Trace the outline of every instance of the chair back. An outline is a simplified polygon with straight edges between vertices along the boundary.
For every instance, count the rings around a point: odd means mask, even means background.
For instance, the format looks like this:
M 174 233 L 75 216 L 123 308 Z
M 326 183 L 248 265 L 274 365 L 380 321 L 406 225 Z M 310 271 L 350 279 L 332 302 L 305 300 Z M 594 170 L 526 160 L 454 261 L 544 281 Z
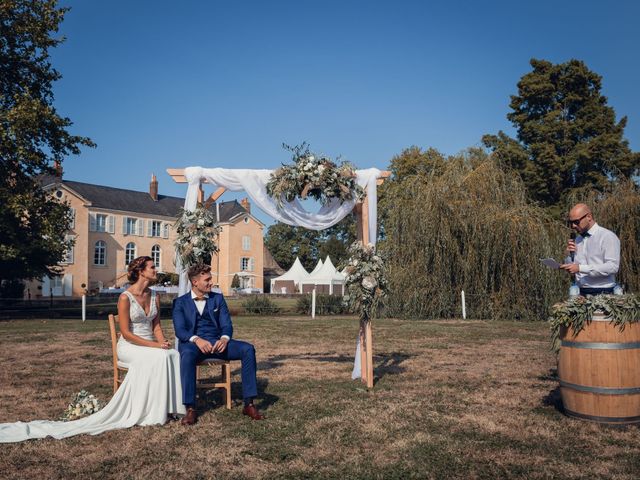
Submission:
M 111 342 L 114 374 L 114 393 L 117 389 L 118 383 L 118 363 L 117 346 L 118 334 L 117 330 L 118 316 L 110 314 L 108 316 L 108 321 L 109 325 Z

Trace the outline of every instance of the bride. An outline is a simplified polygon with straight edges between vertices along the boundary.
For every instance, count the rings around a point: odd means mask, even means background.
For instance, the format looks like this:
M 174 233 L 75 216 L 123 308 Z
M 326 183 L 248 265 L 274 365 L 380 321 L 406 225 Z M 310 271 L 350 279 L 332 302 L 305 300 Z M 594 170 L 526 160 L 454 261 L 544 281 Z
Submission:
M 129 369 L 120 387 L 105 407 L 93 415 L 70 422 L 36 420 L 26 423 L 21 422 L 0 424 L 0 443 L 16 442 L 50 436 L 58 439 L 80 434 L 98 434 L 108 430 L 126 428 L 136 425 L 165 424 L 169 414 L 185 414 L 181 398 L 179 353 L 171 348 L 162 331 L 159 312 L 159 299 L 149 287 L 156 279 L 156 270 L 153 260 L 146 255 L 133 259 L 128 268 L 128 278 L 131 285 L 118 299 L 118 311 L 121 336 L 117 346 L 119 364 Z

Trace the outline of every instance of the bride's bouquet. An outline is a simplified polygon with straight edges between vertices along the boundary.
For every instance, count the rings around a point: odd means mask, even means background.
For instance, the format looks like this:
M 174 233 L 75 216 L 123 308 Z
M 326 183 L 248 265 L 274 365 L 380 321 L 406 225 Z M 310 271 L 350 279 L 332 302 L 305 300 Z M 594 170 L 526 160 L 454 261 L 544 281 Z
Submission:
M 75 420 L 92 414 L 98 412 L 102 407 L 102 406 L 98 399 L 92 394 L 90 394 L 84 389 L 77 393 L 71 403 L 70 402 L 62 417 L 62 420 L 67 421 Z

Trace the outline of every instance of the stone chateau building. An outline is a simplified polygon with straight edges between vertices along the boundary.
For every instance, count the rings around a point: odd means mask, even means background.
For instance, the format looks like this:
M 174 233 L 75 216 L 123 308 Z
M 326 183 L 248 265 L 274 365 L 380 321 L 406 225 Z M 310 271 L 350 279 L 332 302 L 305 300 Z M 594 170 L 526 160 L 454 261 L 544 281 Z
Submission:
M 71 205 L 73 216 L 73 222 L 67 237 L 76 242 L 67 252 L 61 277 L 43 278 L 41 282 L 30 282 L 27 286 L 31 298 L 54 296 L 80 296 L 87 290 L 92 291 L 112 287 L 120 287 L 127 283 L 126 275 L 128 263 L 137 256 L 147 255 L 153 258 L 160 272 L 175 273 L 175 255 L 173 226 L 184 203 L 184 198 L 159 195 L 157 178 L 153 175 L 147 192 L 136 191 L 72 181 L 53 176 L 44 178 L 44 188 L 56 198 Z M 235 201 L 221 202 L 210 207 L 218 215 L 221 232 L 219 236 L 220 253 L 211 260 L 214 280 L 224 294 L 230 294 L 233 275 L 238 275 L 241 287 L 263 288 L 263 224 L 252 215 L 249 201 L 245 198 L 239 202 Z

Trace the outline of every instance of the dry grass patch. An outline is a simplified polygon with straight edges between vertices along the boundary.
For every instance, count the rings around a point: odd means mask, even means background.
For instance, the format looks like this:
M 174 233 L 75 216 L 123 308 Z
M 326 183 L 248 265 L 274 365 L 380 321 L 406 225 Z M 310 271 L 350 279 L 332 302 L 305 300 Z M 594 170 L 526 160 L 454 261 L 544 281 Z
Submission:
M 539 323 L 382 320 L 374 323 L 376 388 L 371 392 L 350 379 L 358 321 L 347 318 L 249 318 L 235 319 L 236 337 L 255 343 L 258 352 L 260 403 L 267 416 L 266 422 L 251 422 L 240 414 L 239 362 L 234 369 L 234 409 L 225 411 L 218 392 L 209 392 L 201 419 L 192 429 L 173 421 L 164 426 L 127 429 L 57 441 L 49 439 L 0 446 L 0 470 L 5 478 L 147 478 L 151 476 L 209 478 L 579 478 L 598 477 L 635 479 L 640 468 L 640 430 L 636 427 L 610 427 L 577 421 L 561 415 L 555 404 L 555 358 L 549 351 L 547 326 Z M 105 399 L 110 398 L 110 350 L 106 322 L 48 321 L 14 321 L 0 323 L 0 357 L 5 368 L 0 371 L 0 421 L 57 418 L 74 393 L 85 387 Z

